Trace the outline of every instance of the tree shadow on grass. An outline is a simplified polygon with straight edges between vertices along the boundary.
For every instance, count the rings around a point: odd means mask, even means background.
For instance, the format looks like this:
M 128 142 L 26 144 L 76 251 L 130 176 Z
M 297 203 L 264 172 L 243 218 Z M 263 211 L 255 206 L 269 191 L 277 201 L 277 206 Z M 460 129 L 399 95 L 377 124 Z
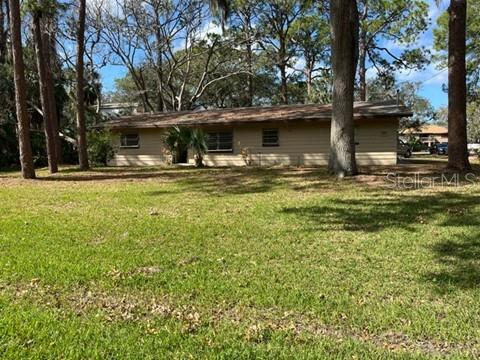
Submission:
M 243 194 L 268 192 L 282 180 L 276 172 L 262 169 L 205 168 L 201 169 L 183 167 L 171 167 L 169 168 L 106 168 L 94 169 L 81 173 L 74 169 L 67 169 L 58 174 L 38 178 L 39 181 L 50 182 L 91 182 L 108 181 L 112 182 L 123 181 L 133 181 L 152 180 L 160 184 L 171 183 L 179 186 L 179 190 L 161 188 L 150 192 L 149 195 L 156 196 L 178 192 L 196 192 L 210 194 Z
M 410 195 L 403 193 L 397 193 L 393 195 L 384 194 L 360 199 L 341 199 L 333 198 L 324 205 L 315 205 L 296 207 L 282 208 L 282 213 L 289 214 L 296 217 L 305 224 L 304 228 L 308 231 L 341 230 L 352 231 L 375 232 L 390 228 L 399 228 L 410 230 L 416 225 L 434 220 L 440 214 L 447 216 L 441 226 L 462 226 L 479 223 L 477 216 L 468 211 L 479 203 L 480 195 L 468 195 L 452 192 L 443 192 L 429 195 Z
M 311 190 L 326 191 L 335 187 L 332 182 L 332 178 L 326 175 L 325 169 L 319 168 L 310 169 L 286 168 L 232 168 L 218 169 L 207 171 L 201 171 L 195 174 L 181 178 L 176 182 L 183 191 L 190 191 L 212 195 L 238 195 L 268 193 L 282 188 L 287 190 L 302 191 L 307 189 Z
M 145 193 L 150 196 L 161 196 L 166 194 L 179 193 L 187 193 L 191 192 L 209 195 L 215 195 L 219 196 L 226 195 L 236 195 L 262 193 L 266 193 L 273 190 L 277 186 L 279 186 L 279 181 L 275 177 L 265 174 L 252 176 L 244 173 L 231 172 L 220 174 L 210 174 L 198 173 L 194 175 L 176 178 L 174 182 L 176 186 L 174 189 L 165 189 L 161 188 L 157 190 L 153 190 Z
M 379 187 L 392 186 L 386 180 L 386 176 L 393 173 L 400 177 L 410 177 L 415 173 L 421 172 L 427 176 L 434 176 L 442 173 L 443 168 L 442 164 L 431 165 L 421 164 L 413 166 L 383 166 L 361 167 L 362 175 L 352 179 L 338 181 L 328 174 L 326 167 L 293 167 L 271 168 L 245 168 L 239 167 L 227 168 L 199 168 L 174 166 L 164 167 L 109 167 L 93 168 L 86 172 L 81 172 L 75 167 L 63 168 L 60 173 L 53 175 L 39 176 L 38 181 L 55 182 L 88 182 L 143 181 L 147 180 L 163 183 L 175 182 L 184 188 L 177 191 L 190 191 L 218 195 L 264 193 L 280 187 L 302 192 L 315 191 L 329 192 L 338 191 L 349 186 L 361 186 L 362 191 L 377 191 Z M 152 196 L 161 195 L 166 192 L 162 189 L 158 191 L 152 191 Z
M 43 177 L 39 177 L 38 181 L 53 182 L 64 182 L 135 181 L 150 180 L 162 183 L 171 183 L 179 186 L 178 192 L 196 192 L 217 195 L 264 193 L 271 191 L 275 188 L 285 186 L 299 191 L 304 189 L 300 184 L 314 186 L 316 190 L 325 187 L 331 187 L 330 178 L 326 176 L 325 170 L 321 168 L 302 170 L 291 168 L 270 169 L 266 168 L 204 168 L 200 169 L 192 168 L 172 167 L 168 168 L 107 168 L 93 169 L 87 172 L 80 173 L 74 169 L 68 169 L 56 175 L 51 175 Z M 174 193 L 175 190 L 158 189 L 150 192 L 150 195 L 155 196 Z
M 473 235 L 454 235 L 450 238 L 442 240 L 431 247 L 436 261 L 440 266 L 439 270 L 429 272 L 425 275 L 425 279 L 436 285 L 437 290 L 441 293 L 448 293 L 456 288 L 467 289 L 478 289 L 480 286 L 480 232 L 476 231 Z
M 480 287 L 480 227 L 479 207 L 480 203 L 480 193 L 459 193 L 447 191 L 421 195 L 414 195 L 410 193 L 404 193 L 359 199 L 331 199 L 327 204 L 285 208 L 280 211 L 285 214 L 293 216 L 303 225 L 303 230 L 308 232 L 329 231 L 336 231 L 340 230 L 371 233 L 386 230 L 408 230 L 412 232 L 418 231 L 418 227 L 424 224 L 431 224 L 435 226 L 448 228 L 448 238 L 442 237 L 427 249 L 432 252 L 434 261 L 439 265 L 439 270 L 430 270 L 422 275 L 423 280 L 433 285 L 439 293 L 445 293 L 457 289 L 471 289 Z

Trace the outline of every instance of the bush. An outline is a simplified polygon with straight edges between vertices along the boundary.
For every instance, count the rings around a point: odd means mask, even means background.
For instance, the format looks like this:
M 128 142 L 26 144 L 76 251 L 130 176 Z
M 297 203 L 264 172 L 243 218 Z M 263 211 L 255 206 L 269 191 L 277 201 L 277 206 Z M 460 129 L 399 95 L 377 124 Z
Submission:
M 15 167 L 19 167 L 19 160 L 18 145 L 15 127 L 15 125 L 11 123 L 5 124 L 0 124 L 0 169 L 5 169 Z
M 418 138 L 412 136 L 411 138 L 410 136 L 407 142 L 407 143 L 410 147 L 413 152 L 421 151 L 426 150 L 426 145 L 421 142 Z
M 111 137 L 109 132 L 104 130 L 93 130 L 88 133 L 88 148 L 87 150 L 90 163 L 94 165 L 107 165 L 108 161 L 113 158 L 114 152 L 111 143 Z

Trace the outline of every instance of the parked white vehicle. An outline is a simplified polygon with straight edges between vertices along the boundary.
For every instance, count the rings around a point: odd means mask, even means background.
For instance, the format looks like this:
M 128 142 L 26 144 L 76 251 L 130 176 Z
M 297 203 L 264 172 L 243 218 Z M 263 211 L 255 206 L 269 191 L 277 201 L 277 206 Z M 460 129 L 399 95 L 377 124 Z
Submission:
M 480 143 L 470 143 L 472 144 L 468 144 L 467 146 L 469 154 L 472 155 L 480 154 Z

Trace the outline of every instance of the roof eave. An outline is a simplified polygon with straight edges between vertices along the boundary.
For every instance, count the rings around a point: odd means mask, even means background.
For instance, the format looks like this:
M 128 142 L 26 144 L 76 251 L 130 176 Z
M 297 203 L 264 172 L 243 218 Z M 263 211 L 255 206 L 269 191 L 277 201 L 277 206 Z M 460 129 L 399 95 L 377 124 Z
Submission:
M 175 123 L 161 124 L 110 124 L 106 123 L 98 126 L 112 130 L 145 129 L 154 129 L 169 128 L 173 126 L 184 126 L 188 127 L 201 126 L 232 126 L 249 124 L 272 123 L 281 123 L 302 122 L 327 121 L 331 120 L 331 115 L 327 116 L 306 117 L 301 119 L 280 119 L 274 120 L 270 119 L 246 120 L 241 120 L 224 122 L 198 121 L 188 121 Z M 354 120 L 362 120 L 386 118 L 400 118 L 413 116 L 413 112 L 405 112 L 407 113 L 389 114 L 354 114 Z

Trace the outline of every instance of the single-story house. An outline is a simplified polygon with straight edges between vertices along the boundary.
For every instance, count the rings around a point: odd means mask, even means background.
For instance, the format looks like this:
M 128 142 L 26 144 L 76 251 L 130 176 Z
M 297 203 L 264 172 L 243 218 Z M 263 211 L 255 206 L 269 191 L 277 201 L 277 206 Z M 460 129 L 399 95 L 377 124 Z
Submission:
M 446 127 L 433 124 L 424 125 L 417 129 L 408 129 L 404 131 L 403 136 L 412 136 L 418 139 L 422 143 L 429 147 L 435 144 L 440 143 L 448 143 L 448 128 Z
M 110 120 L 103 125 L 113 133 L 112 141 L 115 153 L 109 165 L 120 166 L 162 165 L 169 162 L 171 158 L 162 141 L 165 130 L 173 126 L 180 126 L 200 128 L 209 135 L 208 152 L 203 159 L 206 166 L 240 166 L 248 164 L 259 166 L 286 165 L 308 165 L 312 166 L 329 164 L 330 139 L 331 105 L 284 105 L 282 106 L 257 107 L 161 113 L 155 114 L 139 114 Z M 394 102 L 373 103 L 369 102 L 357 102 L 354 107 L 355 136 L 357 161 L 359 165 L 394 165 L 397 161 L 398 127 L 400 118 L 412 116 L 412 112 L 407 108 Z M 178 163 L 194 163 L 193 154 L 186 149 L 175 157 Z

